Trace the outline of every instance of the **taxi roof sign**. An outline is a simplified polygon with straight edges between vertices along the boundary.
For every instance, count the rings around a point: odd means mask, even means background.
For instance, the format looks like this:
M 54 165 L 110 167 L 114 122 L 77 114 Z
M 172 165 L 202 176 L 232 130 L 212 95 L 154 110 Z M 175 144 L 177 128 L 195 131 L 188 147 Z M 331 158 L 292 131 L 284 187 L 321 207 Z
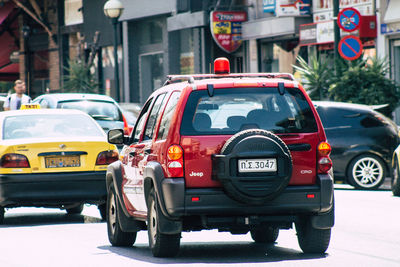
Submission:
M 22 110 L 31 109 L 38 109 L 42 108 L 40 106 L 40 104 L 22 104 L 20 109 Z

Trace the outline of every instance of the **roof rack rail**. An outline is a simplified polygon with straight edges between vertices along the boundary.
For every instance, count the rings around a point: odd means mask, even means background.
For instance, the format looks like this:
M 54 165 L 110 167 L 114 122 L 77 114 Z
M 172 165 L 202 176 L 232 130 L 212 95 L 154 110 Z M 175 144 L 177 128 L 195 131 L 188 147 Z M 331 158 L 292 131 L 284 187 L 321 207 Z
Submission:
M 164 85 L 172 84 L 172 83 L 185 81 L 189 83 L 194 83 L 195 80 L 208 79 L 213 78 L 211 79 L 226 78 L 250 78 L 254 77 L 267 78 L 274 79 L 272 78 L 282 79 L 286 79 L 292 81 L 296 80 L 295 79 L 293 75 L 289 73 L 233 73 L 229 74 L 204 74 L 182 75 L 168 75 L 166 81 Z

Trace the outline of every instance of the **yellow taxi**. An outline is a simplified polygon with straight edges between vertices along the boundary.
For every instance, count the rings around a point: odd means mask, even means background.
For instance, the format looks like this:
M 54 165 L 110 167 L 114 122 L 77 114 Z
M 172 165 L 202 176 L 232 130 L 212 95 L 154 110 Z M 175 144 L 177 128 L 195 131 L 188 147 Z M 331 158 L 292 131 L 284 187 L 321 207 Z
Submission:
M 52 207 L 64 209 L 70 214 L 77 214 L 81 212 L 84 203 L 98 204 L 101 216 L 105 216 L 105 206 L 106 194 L 105 175 L 108 164 L 118 160 L 118 151 L 116 146 L 108 143 L 105 133 L 95 120 L 85 113 L 78 110 L 48 109 L 36 109 L 37 105 L 24 106 L 21 110 L 0 112 L 0 224 L 4 219 L 4 208 L 25 206 L 42 207 Z

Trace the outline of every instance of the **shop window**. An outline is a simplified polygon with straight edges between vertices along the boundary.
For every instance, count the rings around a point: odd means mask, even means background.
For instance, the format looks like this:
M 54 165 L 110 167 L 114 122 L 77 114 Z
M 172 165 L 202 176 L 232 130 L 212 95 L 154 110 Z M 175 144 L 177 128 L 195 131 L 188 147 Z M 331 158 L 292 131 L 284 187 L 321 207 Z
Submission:
M 162 20 L 150 20 L 152 21 L 147 21 L 140 24 L 140 45 L 145 45 L 158 44 L 163 42 L 163 27 L 164 21 Z

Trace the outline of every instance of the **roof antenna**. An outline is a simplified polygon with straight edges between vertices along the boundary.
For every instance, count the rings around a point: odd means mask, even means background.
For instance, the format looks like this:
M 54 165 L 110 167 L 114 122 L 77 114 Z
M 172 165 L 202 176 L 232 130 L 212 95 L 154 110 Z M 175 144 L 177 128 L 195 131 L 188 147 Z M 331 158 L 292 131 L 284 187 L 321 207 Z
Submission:
M 208 94 L 210 97 L 213 97 L 214 93 L 214 88 L 213 84 L 207 84 L 207 88 Z
M 283 82 L 279 82 L 278 85 L 278 90 L 280 95 L 284 95 L 285 93 L 285 87 Z

